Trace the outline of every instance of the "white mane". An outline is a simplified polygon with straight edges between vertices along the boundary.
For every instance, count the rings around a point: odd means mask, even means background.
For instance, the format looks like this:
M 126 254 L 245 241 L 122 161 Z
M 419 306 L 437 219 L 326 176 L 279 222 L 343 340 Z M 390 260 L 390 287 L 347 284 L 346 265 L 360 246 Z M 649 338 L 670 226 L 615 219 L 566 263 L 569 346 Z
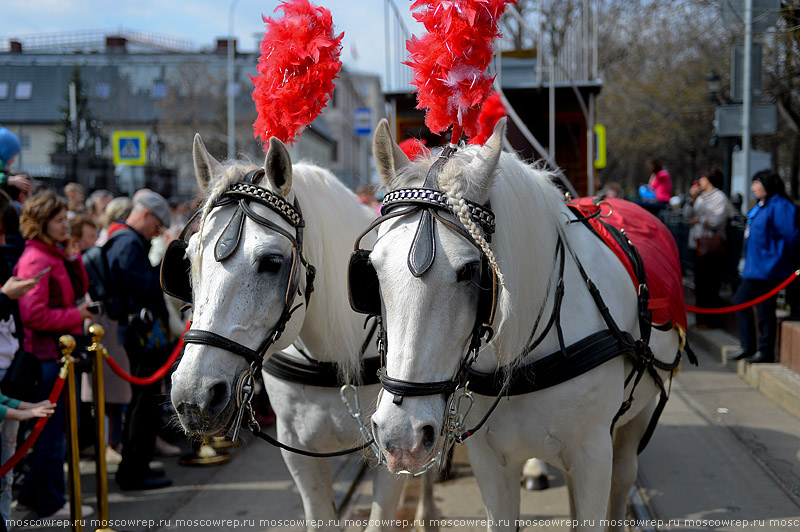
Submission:
M 473 175 L 467 165 L 478 154 L 479 146 L 462 146 L 441 171 L 440 181 L 448 181 L 455 174 L 455 182 L 459 184 L 464 197 L 479 203 L 489 200 L 496 219 L 496 232 L 492 236 L 490 245 L 504 278 L 505 287 L 500 291 L 494 328 L 496 333 L 492 343 L 503 363 L 512 363 L 523 350 L 546 292 L 548 276 L 554 276 L 553 268 L 559 224 L 564 221 L 560 211 L 564 198 L 553 182 L 553 173 L 522 162 L 516 154 L 503 153 L 487 191 L 485 187 L 487 176 Z M 391 186 L 395 188 L 420 185 L 435 156 L 414 163 L 398 173 Z
M 359 351 L 364 340 L 363 317 L 350 310 L 347 293 L 347 265 L 355 238 L 372 220 L 376 213 L 358 201 L 357 197 L 329 171 L 314 165 L 301 162 L 293 164 L 292 191 L 287 199 L 292 202 L 296 196 L 305 221 L 303 244 L 303 255 L 316 269 L 314 288 L 306 314 L 301 336 L 305 333 L 326 339 L 322 345 L 311 347 L 314 357 L 324 361 L 337 362 L 343 378 L 352 379 L 357 375 L 360 364 Z M 210 192 L 204 203 L 200 221 L 200 234 L 214 203 L 229 186 L 258 166 L 254 164 L 240 161 L 228 161 L 221 167 L 221 176 L 212 183 Z M 200 278 L 200 259 L 193 261 L 193 282 Z M 259 185 L 272 190 L 272 185 L 266 177 Z M 205 241 L 196 249 L 188 252 L 201 253 L 201 247 L 214 245 Z

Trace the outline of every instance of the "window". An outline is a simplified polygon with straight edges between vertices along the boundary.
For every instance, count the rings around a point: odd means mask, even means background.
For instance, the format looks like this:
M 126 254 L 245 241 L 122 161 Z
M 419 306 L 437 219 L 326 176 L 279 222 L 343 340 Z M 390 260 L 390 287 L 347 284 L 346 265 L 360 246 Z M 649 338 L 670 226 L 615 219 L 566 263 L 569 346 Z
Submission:
M 110 96 L 110 87 L 108 83 L 104 82 L 100 82 L 95 85 L 95 96 L 99 99 L 104 100 L 108 100 Z
M 32 82 L 27 81 L 23 82 L 18 82 L 16 85 L 15 95 L 15 99 L 20 100 L 27 100 L 31 99 L 32 93 Z
M 7 99 L 8 97 L 8 82 L 0 82 L 0 99 Z
M 153 98 L 159 100 L 164 98 L 167 94 L 167 86 L 165 82 L 161 81 L 155 81 L 153 87 Z

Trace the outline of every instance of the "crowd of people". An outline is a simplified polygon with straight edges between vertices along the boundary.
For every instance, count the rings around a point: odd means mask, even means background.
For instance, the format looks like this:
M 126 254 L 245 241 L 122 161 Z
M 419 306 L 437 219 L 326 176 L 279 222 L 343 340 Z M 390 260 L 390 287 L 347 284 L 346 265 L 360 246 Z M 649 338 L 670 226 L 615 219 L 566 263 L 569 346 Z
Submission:
M 747 220 L 741 257 L 732 257 L 726 241 L 729 220 L 737 208 L 723 191 L 724 175 L 717 167 L 704 168 L 683 199 L 672 195 L 671 176 L 657 159 L 647 161 L 648 183 L 639 187 L 637 203 L 657 216 L 665 209 L 682 208 L 683 217 L 689 226 L 687 246 L 691 256 L 695 301 L 695 306 L 705 310 L 727 306 L 720 295 L 723 273 L 729 268 L 725 261 L 738 260 L 739 277 L 731 303 L 741 308 L 735 312 L 741 349 L 729 355 L 730 360 L 744 359 L 752 363 L 774 362 L 776 358 L 777 318 L 777 292 L 755 306 L 748 303 L 771 292 L 800 267 L 800 208 L 788 198 L 784 181 L 774 170 L 761 170 L 754 175 L 750 187 L 754 200 L 746 215 Z M 695 326 L 699 328 L 723 327 L 724 315 L 697 312 Z M 786 301 L 791 305 L 791 317 L 800 318 L 800 286 L 788 285 Z M 602 188 L 600 194 L 606 197 L 621 197 L 622 188 L 611 181 Z
M 24 465 L 0 479 L 0 531 L 10 515 L 14 482 L 19 485 L 16 507 L 33 509 L 40 517 L 64 518 L 70 515 L 64 472 L 66 437 L 63 393 L 54 404 L 47 400 L 62 367 L 58 339 L 68 333 L 77 339 L 76 355 L 91 342 L 86 328 L 97 322 L 105 328 L 104 344 L 120 367 L 135 377 L 148 377 L 165 364 L 182 330 L 183 318 L 176 310 L 181 304 L 168 304 L 160 287 L 159 265 L 167 240 L 176 236 L 185 220 L 185 212 L 153 190 L 141 189 L 132 197 L 115 197 L 107 190 L 95 190 L 87 197 L 81 184 L 69 183 L 60 191 L 13 172 L 10 168 L 21 147 L 17 137 L 0 127 L 0 326 L 0 450 L 5 463 L 32 427 L 20 422 L 37 417 L 49 417 Z M 108 449 L 87 449 L 105 453 L 109 462 L 117 463 L 116 483 L 124 490 L 164 488 L 172 483 L 162 470 L 150 466 L 158 447 L 162 454 L 177 455 L 181 449 L 159 438 L 166 422 L 163 405 L 169 401 L 164 379 L 147 386 L 132 385 L 104 367 L 106 410 L 108 414 Z M 94 443 L 90 369 L 79 361 L 75 370 L 83 374 L 78 384 L 83 404 L 79 421 L 84 447 Z M 15 372 L 15 360 L 18 368 L 28 364 L 24 374 L 33 384 L 29 398 L 2 394 L 7 390 L 18 390 L 5 375 Z M 89 256 L 100 261 L 108 278 L 100 291 L 96 262 L 89 264 Z M 92 507 L 82 507 L 83 517 L 93 515 Z M 105 303 L 114 300 L 114 315 Z

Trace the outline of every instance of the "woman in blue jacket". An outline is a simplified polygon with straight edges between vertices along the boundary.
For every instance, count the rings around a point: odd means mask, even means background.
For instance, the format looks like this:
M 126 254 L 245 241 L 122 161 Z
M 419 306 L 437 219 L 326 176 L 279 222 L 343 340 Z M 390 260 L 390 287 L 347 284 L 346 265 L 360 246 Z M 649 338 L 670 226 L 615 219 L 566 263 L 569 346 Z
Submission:
M 763 170 L 754 176 L 751 188 L 758 203 L 748 212 L 748 222 L 745 234 L 746 241 L 745 263 L 741 283 L 734 297 L 734 304 L 747 302 L 770 291 L 794 271 L 793 254 L 797 251 L 798 233 L 795 214 L 796 207 L 786 196 L 784 183 L 775 171 Z M 773 362 L 777 330 L 776 307 L 777 295 L 755 306 L 755 311 L 758 317 L 758 334 L 757 339 L 752 307 L 737 312 L 741 351 L 728 357 L 733 360 L 745 358 L 749 362 Z

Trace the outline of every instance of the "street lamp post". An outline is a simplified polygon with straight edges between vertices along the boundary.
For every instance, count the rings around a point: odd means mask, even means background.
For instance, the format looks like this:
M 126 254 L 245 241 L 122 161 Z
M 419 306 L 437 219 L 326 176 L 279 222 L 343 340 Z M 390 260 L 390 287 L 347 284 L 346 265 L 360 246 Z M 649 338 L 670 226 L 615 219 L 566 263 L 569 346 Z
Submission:
M 227 51 L 227 127 L 228 134 L 227 151 L 228 159 L 233 159 L 235 155 L 235 132 L 234 67 L 234 49 L 235 45 L 234 28 L 234 9 L 239 0 L 232 0 L 229 10 L 229 33 Z
M 732 156 L 731 156 L 733 141 L 732 137 L 722 136 L 724 155 L 724 181 L 723 190 L 726 195 L 730 195 L 731 191 L 732 175 Z M 713 69 L 706 77 L 706 86 L 710 101 L 718 106 L 730 101 L 721 93 L 721 78 Z M 715 138 L 718 138 L 716 129 L 714 133 Z

